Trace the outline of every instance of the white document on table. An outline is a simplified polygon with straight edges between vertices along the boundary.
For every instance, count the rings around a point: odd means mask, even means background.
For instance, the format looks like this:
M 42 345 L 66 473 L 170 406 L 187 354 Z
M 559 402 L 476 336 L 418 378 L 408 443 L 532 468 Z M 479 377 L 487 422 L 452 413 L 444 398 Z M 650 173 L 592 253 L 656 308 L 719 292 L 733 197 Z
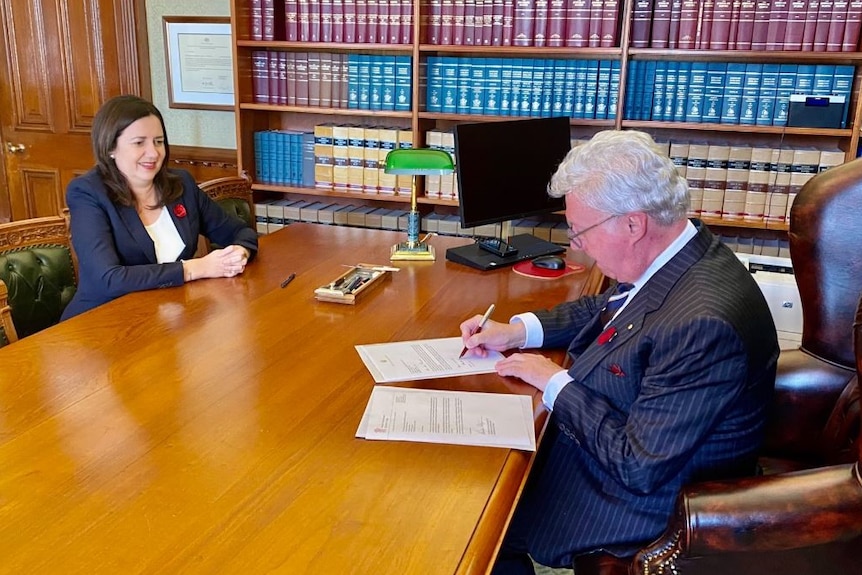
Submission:
M 385 386 L 374 386 L 355 437 L 373 440 L 386 440 L 498 447 L 534 451 L 536 447 L 532 403 L 531 397 L 522 395 L 414 389 Z
M 495 364 L 504 357 L 500 352 L 489 351 L 486 358 L 473 357 L 469 354 L 463 358 L 458 358 L 463 348 L 463 343 L 460 337 L 359 345 L 354 346 L 377 383 L 385 383 L 477 374 L 493 373 Z

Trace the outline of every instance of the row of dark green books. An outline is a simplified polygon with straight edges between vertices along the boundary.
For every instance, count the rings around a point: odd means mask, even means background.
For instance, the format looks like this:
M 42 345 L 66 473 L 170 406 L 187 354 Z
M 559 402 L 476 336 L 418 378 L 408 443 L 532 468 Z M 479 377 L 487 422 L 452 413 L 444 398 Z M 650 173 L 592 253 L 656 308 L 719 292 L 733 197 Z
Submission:
M 315 174 L 314 133 L 291 130 L 268 130 L 255 132 L 253 136 L 256 180 L 268 184 L 313 187 Z
M 620 62 L 615 60 L 589 60 L 510 58 L 431 57 L 427 59 L 428 81 L 426 103 L 426 111 L 453 114 L 539 117 L 564 116 L 587 119 L 615 119 L 620 81 Z
M 854 71 L 854 66 L 823 64 L 788 64 L 724 62 L 648 61 L 632 60 L 630 64 L 625 99 L 625 119 L 642 120 L 776 126 L 788 125 L 790 95 L 796 94 L 845 97 L 841 125 L 845 127 Z

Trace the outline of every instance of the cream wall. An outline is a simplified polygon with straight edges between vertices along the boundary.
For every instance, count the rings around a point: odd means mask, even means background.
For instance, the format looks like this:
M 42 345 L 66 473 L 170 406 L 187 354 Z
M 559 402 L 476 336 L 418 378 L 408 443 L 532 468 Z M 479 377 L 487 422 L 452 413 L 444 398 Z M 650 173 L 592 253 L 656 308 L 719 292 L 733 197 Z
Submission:
M 168 107 L 167 79 L 162 16 L 230 16 L 230 0 L 145 0 L 146 7 L 153 102 L 163 114 L 170 142 L 175 145 L 232 149 L 236 148 L 235 117 L 234 112 L 199 110 L 177 109 Z

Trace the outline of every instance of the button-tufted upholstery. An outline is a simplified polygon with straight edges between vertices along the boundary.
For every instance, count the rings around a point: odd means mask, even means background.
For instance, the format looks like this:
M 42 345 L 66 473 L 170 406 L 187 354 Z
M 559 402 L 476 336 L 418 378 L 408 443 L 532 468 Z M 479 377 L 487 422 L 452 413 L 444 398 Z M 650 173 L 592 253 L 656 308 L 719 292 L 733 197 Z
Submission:
M 68 223 L 66 217 L 58 216 L 18 221 L 0 225 L 0 277 L 7 290 L 7 299 L 17 337 L 25 337 L 58 322 L 62 312 L 75 293 L 77 283 L 75 258 L 70 240 Z M 10 339 L 6 332 L 6 340 Z
M 250 178 L 244 174 L 239 176 L 225 177 L 206 181 L 199 184 L 200 189 L 223 208 L 230 215 L 238 218 L 255 230 L 253 198 Z M 199 256 L 219 246 L 210 246 L 206 239 L 202 238 L 203 247 L 199 245 Z

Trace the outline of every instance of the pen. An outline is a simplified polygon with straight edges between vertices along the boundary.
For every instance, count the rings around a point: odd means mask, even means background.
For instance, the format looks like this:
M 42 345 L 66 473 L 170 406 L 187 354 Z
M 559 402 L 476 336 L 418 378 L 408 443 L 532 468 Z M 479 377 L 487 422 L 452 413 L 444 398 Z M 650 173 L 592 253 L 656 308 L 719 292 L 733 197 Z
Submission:
M 495 304 L 491 304 L 481 319 L 477 328 L 472 335 L 479 333 L 482 329 L 487 320 L 489 319 L 495 308 Z M 463 357 L 469 349 L 465 346 L 459 356 L 459 359 Z
M 291 273 L 280 285 L 281 288 L 285 288 L 295 277 L 296 275 L 295 273 Z

